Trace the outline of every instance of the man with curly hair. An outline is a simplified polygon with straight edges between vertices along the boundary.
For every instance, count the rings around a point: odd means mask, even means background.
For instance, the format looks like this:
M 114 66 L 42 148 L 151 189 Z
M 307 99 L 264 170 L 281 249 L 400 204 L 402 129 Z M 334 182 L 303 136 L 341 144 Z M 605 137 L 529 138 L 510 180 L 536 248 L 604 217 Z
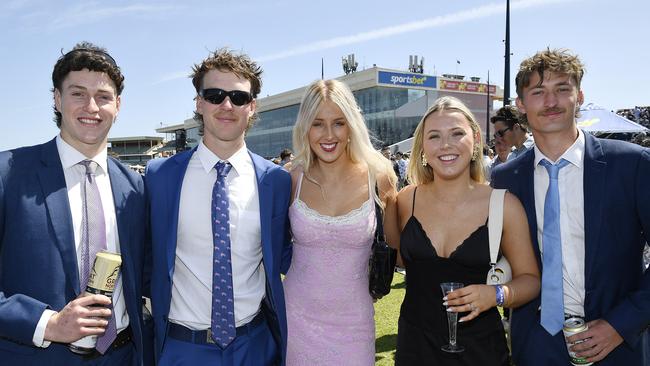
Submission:
M 568 350 L 584 362 L 596 362 L 600 365 L 648 365 L 648 326 L 650 322 L 650 274 L 644 271 L 642 262 L 644 246 L 650 232 L 650 190 L 647 185 L 650 177 L 650 150 L 629 143 L 595 138 L 577 128 L 576 118 L 584 98 L 580 85 L 584 72 L 583 64 L 576 55 L 564 49 L 546 49 L 523 61 L 516 78 L 517 96 L 516 103 L 531 128 L 536 146 L 516 159 L 496 168 L 493 174 L 493 186 L 506 189 L 518 196 L 526 210 L 536 255 L 542 272 L 542 290 L 539 297 L 514 311 L 512 319 L 512 355 L 516 365 L 567 365 L 569 360 Z M 588 329 L 565 339 L 562 329 L 565 320 L 574 317 L 584 318 Z
M 0 152 L 0 363 L 14 365 L 141 365 L 143 359 L 142 308 L 145 226 L 141 224 L 147 212 L 142 177 L 107 155 L 107 136 L 118 115 L 124 83 L 124 77 L 114 59 L 104 49 L 83 41 L 59 58 L 52 73 L 55 121 L 61 132 L 48 143 Z M 121 269 L 112 298 L 100 294 L 84 296 L 96 252 L 102 250 L 119 253 L 122 259 Z M 97 336 L 97 342 L 85 342 L 89 336 Z
M 195 119 L 199 122 L 202 140 L 196 148 L 168 158 L 150 162 L 147 169 L 146 180 L 151 207 L 153 259 L 152 284 L 152 306 L 156 337 L 156 352 L 160 365 L 284 365 L 287 331 L 284 296 L 280 273 L 286 273 L 290 262 L 291 251 L 287 215 L 291 186 L 289 174 L 282 168 L 247 150 L 244 137 L 256 117 L 256 98 L 261 88 L 261 68 L 247 56 L 220 48 L 193 68 L 192 81 L 197 93 Z

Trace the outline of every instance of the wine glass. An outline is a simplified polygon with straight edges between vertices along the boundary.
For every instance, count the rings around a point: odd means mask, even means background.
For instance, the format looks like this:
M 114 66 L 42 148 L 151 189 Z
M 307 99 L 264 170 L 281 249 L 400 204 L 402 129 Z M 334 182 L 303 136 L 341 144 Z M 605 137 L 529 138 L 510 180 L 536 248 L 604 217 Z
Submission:
M 442 346 L 440 350 L 451 353 L 459 353 L 464 351 L 464 347 L 457 344 L 457 324 L 458 312 L 449 312 L 448 310 L 447 315 L 448 320 L 449 340 L 449 344 Z M 452 282 L 446 282 L 440 284 L 443 296 L 447 296 L 448 293 L 461 288 L 464 286 L 462 283 Z

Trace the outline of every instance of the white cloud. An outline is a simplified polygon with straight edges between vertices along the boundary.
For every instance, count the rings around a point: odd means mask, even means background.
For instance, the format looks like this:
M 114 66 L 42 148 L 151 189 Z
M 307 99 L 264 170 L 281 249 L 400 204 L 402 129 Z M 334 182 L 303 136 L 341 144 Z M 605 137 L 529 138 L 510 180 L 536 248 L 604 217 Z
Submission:
M 503 15 L 505 11 L 505 2 L 499 2 L 444 15 L 382 28 L 350 35 L 341 36 L 302 45 L 272 54 L 253 58 L 259 62 L 266 62 L 278 60 L 309 53 L 368 41 L 386 38 L 397 35 L 416 31 L 455 24 L 496 15 Z M 580 0 L 519 0 L 511 2 L 511 11 L 515 10 L 547 6 L 560 3 L 566 3 Z M 157 84 L 187 76 L 188 72 L 174 72 L 166 75 L 153 84 Z
M 177 71 L 179 72 L 174 72 L 164 75 L 160 78 L 151 84 L 155 85 L 174 80 L 182 78 L 188 78 L 190 74 L 189 71 Z
M 110 18 L 122 16 L 129 16 L 148 17 L 157 14 L 166 14 L 179 9 L 180 7 L 175 5 L 159 4 L 155 5 L 139 4 L 133 4 L 125 6 L 103 7 L 98 3 L 94 2 L 80 4 L 65 11 L 60 15 L 53 19 L 49 26 L 53 29 L 58 29 L 72 27 L 84 24 L 93 23 Z
M 292 48 L 276 53 L 255 58 L 261 62 L 267 62 L 318 51 L 385 38 L 397 35 L 416 31 L 466 22 L 477 19 L 491 16 L 504 14 L 505 10 L 505 3 L 500 2 L 490 4 L 453 13 L 397 25 L 359 33 L 352 35 L 341 36 L 315 42 Z M 559 3 L 564 3 L 576 0 L 520 0 L 511 2 L 511 11 L 514 10 L 546 6 Z

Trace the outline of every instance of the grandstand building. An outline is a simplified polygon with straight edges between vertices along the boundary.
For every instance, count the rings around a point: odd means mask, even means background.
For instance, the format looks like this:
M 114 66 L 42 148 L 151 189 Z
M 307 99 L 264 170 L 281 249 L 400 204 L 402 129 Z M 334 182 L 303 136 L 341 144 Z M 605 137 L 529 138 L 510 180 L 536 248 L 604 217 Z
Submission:
M 133 137 L 108 138 L 109 145 L 108 149 L 108 153 L 114 156 L 127 165 L 133 166 L 136 165 L 144 166 L 147 162 L 153 158 L 158 157 L 159 151 L 158 151 L 163 145 L 163 137 L 155 136 L 137 136 Z
M 364 70 L 347 74 L 337 78 L 349 86 L 358 102 L 370 131 L 376 139 L 375 143 L 377 147 L 396 143 L 411 137 L 417 124 L 429 106 L 437 98 L 447 95 L 455 96 L 464 102 L 474 114 L 483 129 L 490 128 L 487 117 L 491 111 L 492 101 L 502 99 L 503 91 L 494 85 L 489 85 L 489 103 L 488 98 L 488 85 L 480 82 L 480 78 L 473 77 L 469 82 L 464 76 L 447 74 L 436 76 L 419 73 L 374 67 Z M 257 100 L 257 105 L 260 118 L 246 135 L 247 148 L 262 156 L 269 157 L 277 156 L 281 150 L 292 145 L 292 129 L 297 117 L 300 101 L 306 86 Z M 196 146 L 200 138 L 196 121 L 189 119 L 180 124 L 159 128 L 156 132 L 171 134 L 174 139 L 178 141 L 174 136 L 179 136 L 179 130 L 184 132 L 186 146 L 191 147 Z M 491 132 L 485 131 L 488 137 Z M 184 145 L 182 140 L 178 146 Z

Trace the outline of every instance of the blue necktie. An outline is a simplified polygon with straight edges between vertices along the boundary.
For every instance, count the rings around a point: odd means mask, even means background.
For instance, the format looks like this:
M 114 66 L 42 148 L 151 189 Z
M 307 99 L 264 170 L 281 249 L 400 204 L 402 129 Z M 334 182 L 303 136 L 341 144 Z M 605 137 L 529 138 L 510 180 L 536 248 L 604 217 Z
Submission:
M 220 347 L 225 348 L 233 341 L 236 335 L 233 292 L 230 239 L 229 208 L 228 196 L 225 179 L 232 166 L 227 162 L 220 161 L 215 166 L 217 173 L 217 178 L 213 188 L 212 197 L 212 208 L 213 258 L 212 301 L 211 328 L 212 338 Z
M 560 225 L 560 204 L 558 184 L 558 174 L 560 169 L 568 164 L 568 160 L 562 159 L 556 164 L 551 164 L 548 160 L 544 159 L 539 162 L 547 169 L 549 177 L 549 184 L 545 199 L 544 210 L 544 218 L 542 242 L 543 248 L 543 259 L 541 305 L 541 324 L 549 334 L 555 335 L 563 328 L 564 318 L 563 293 L 562 248 Z

